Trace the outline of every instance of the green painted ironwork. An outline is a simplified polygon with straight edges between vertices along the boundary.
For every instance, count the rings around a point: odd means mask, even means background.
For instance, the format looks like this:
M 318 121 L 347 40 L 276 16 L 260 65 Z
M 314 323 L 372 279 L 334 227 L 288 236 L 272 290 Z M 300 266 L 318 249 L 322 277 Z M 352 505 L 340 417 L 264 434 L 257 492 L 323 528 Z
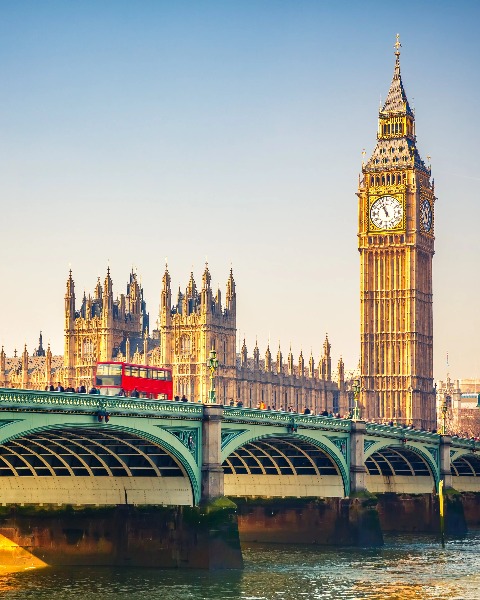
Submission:
M 204 405 L 192 403 L 110 397 L 95 395 L 8 389 L 0 389 L 0 443 L 31 433 L 58 427 L 114 428 L 130 432 L 160 445 L 180 462 L 191 482 L 195 502 L 199 502 L 202 459 L 202 423 L 204 416 Z M 223 459 L 243 444 L 268 437 L 277 437 L 291 440 L 302 439 L 316 445 L 334 460 L 342 476 L 346 495 L 350 489 L 350 446 L 351 420 L 283 412 L 224 406 L 220 445 Z M 364 442 L 364 458 L 368 458 L 373 452 L 389 447 L 407 449 L 420 455 L 430 467 L 434 481 L 439 484 L 441 435 L 416 429 L 370 423 L 366 423 L 366 432 Z M 451 441 L 451 459 L 480 451 L 480 441 L 452 436 Z M 99 410 L 107 410 L 111 418 L 110 423 L 99 423 L 96 417 Z

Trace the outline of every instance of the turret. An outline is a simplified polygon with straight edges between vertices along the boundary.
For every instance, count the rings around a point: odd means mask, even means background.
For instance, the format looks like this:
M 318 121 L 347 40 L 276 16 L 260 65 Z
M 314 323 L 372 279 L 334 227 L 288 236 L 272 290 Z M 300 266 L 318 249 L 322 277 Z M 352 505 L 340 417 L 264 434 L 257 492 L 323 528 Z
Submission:
M 257 370 L 259 369 L 259 357 L 260 355 L 258 346 L 258 342 L 256 339 L 256 344 L 253 352 L 254 364 L 254 369 Z
M 309 360 L 309 376 L 312 380 L 313 379 L 315 375 L 315 370 L 314 372 L 315 365 L 313 355 L 311 350 L 311 352 Z
M 24 346 L 24 350 L 22 354 L 22 386 L 25 390 L 26 389 L 28 388 L 29 376 L 29 357 L 27 349 L 27 345 L 25 344 Z
M 298 373 L 299 377 L 303 377 L 304 375 L 305 368 L 304 361 L 303 353 L 301 350 L 298 363 Z
M 343 391 L 345 386 L 344 381 L 344 363 L 342 357 L 339 358 L 337 369 L 337 381 L 338 387 L 340 391 Z
M 104 294 L 103 311 L 103 315 L 105 319 L 111 319 L 113 315 L 113 287 L 112 280 L 110 274 L 110 267 L 107 268 L 107 273 L 104 284 Z
M 162 280 L 162 288 L 160 306 L 160 321 L 162 325 L 169 325 L 171 321 L 171 311 L 172 307 L 171 300 L 171 278 L 168 270 L 168 266 L 169 265 L 165 264 L 165 269 L 164 274 Z
M 65 315 L 66 329 L 70 329 L 73 325 L 74 320 L 75 316 L 75 299 L 74 282 L 72 276 L 72 272 L 70 269 L 68 280 L 67 278 L 65 301 Z
M 276 369 L 278 374 L 281 374 L 283 371 L 283 358 L 280 346 L 280 341 L 277 353 Z
M 270 349 L 268 344 L 267 349 L 265 355 L 265 371 L 267 372 L 271 372 L 272 368 L 271 359 L 271 354 Z
M 288 374 L 290 375 L 294 375 L 294 359 L 291 347 L 290 345 L 290 350 L 289 352 L 287 361 L 288 365 Z
M 243 341 L 243 345 L 242 345 L 240 357 L 241 365 L 242 368 L 246 368 L 248 355 L 247 350 L 245 339 Z
M 233 271 L 231 268 L 229 276 L 227 283 L 226 302 L 226 308 L 229 313 L 235 315 L 236 311 L 236 299 L 235 282 L 233 276 Z
M 4 347 L 2 346 L 0 354 L 0 382 L 2 385 L 2 387 L 5 387 L 5 381 L 6 361 L 6 355 L 4 351 Z
M 98 277 L 94 292 L 94 300 L 101 300 L 103 295 L 103 292 L 100 280 L 100 277 Z
M 50 346 L 50 344 L 48 344 L 47 351 L 46 350 L 45 369 L 45 380 L 46 384 L 49 384 L 51 380 L 52 370 L 52 354 Z
M 322 378 L 326 379 L 327 381 L 331 381 L 331 345 L 328 339 L 328 335 L 327 333 L 323 346 L 322 369 Z
M 205 314 L 211 312 L 212 304 L 211 277 L 208 266 L 208 263 L 205 263 L 205 268 L 202 277 L 201 307 L 202 314 Z

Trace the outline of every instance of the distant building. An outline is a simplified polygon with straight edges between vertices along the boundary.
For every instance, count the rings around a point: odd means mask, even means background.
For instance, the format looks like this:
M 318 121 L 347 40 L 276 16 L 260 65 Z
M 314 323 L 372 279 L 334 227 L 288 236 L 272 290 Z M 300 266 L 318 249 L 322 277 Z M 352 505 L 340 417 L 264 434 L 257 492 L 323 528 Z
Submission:
M 452 380 L 448 374 L 445 380 L 440 380 L 437 384 L 436 402 L 437 404 L 437 425 L 439 430 L 442 429 L 444 413 L 446 417 L 446 424 L 448 433 L 460 435 L 467 437 L 480 437 L 480 380 L 476 379 Z

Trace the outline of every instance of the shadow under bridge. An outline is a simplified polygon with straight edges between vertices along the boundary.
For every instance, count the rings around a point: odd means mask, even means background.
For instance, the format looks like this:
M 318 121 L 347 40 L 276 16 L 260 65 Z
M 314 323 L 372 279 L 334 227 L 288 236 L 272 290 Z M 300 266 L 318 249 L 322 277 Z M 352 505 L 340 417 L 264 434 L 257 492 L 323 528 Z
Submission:
M 2 504 L 57 504 L 88 505 L 145 504 L 190 505 L 194 503 L 191 482 L 181 461 L 159 444 L 131 432 L 110 427 L 50 428 L 27 433 L 0 444 L 0 480 Z
M 313 443 L 298 436 L 285 438 L 272 436 L 249 441 L 231 452 L 223 462 L 225 495 L 233 497 L 345 497 L 345 483 L 340 470 L 334 459 L 326 451 Z

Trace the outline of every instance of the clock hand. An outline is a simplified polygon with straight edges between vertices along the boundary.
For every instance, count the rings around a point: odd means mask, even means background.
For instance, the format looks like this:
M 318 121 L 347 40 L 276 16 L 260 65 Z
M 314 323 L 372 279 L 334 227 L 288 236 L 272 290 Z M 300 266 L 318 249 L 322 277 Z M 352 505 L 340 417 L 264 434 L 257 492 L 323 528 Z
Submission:
M 389 217 L 389 215 L 387 211 L 385 206 L 382 207 L 384 211 L 387 218 Z

